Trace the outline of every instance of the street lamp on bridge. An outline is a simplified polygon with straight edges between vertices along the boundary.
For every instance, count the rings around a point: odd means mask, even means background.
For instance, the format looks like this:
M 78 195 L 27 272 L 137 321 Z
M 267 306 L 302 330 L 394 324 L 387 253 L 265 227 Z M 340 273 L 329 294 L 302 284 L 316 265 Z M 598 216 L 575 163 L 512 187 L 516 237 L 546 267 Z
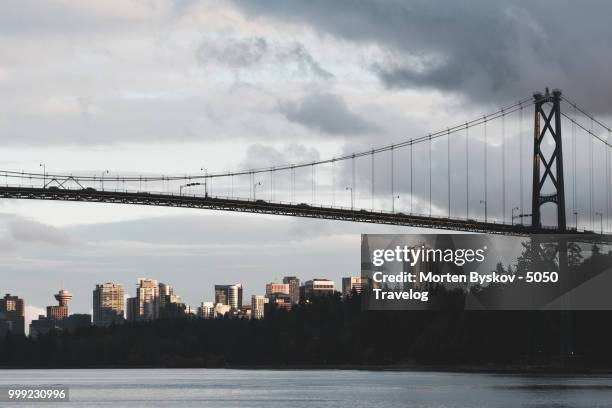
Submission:
M 600 216 L 600 233 L 603 234 L 603 214 L 600 212 L 596 212 L 596 216 Z
M 355 209 L 354 208 L 354 195 L 353 188 L 352 186 L 348 186 L 344 189 L 346 190 L 350 190 L 351 206 L 351 210 Z
M 522 216 L 522 214 L 520 214 L 517 216 L 514 215 L 514 212 L 520 210 L 519 207 L 515 207 L 511 209 L 512 213 L 512 217 L 511 215 L 512 220 L 511 221 L 512 225 L 514 225 L 514 222 L 515 218 L 521 218 Z
M 577 209 L 575 209 L 573 210 L 573 214 L 575 217 L 575 228 L 577 232 L 578 229 L 578 213 Z
M 43 167 L 43 188 L 46 188 L 46 165 L 45 163 L 41 163 L 40 162 L 39 167 Z
M 202 166 L 200 170 L 204 172 L 204 182 L 203 184 L 205 188 L 205 197 L 208 197 L 208 173 L 207 168 L 203 167 Z
M 254 183 L 253 188 L 253 200 L 256 200 L 256 190 L 258 186 L 262 186 L 262 182 L 261 181 L 257 181 L 259 182 Z
M 487 201 L 485 200 L 480 200 L 480 204 L 484 204 L 485 216 L 485 224 L 487 221 Z
M 392 205 L 392 212 L 395 213 L 395 202 L 396 198 L 398 201 L 400 197 L 399 195 L 395 195 L 393 196 Z
M 101 190 L 104 190 L 104 175 L 110 173 L 109 170 L 106 170 L 101 173 L 100 183 L 101 185 Z

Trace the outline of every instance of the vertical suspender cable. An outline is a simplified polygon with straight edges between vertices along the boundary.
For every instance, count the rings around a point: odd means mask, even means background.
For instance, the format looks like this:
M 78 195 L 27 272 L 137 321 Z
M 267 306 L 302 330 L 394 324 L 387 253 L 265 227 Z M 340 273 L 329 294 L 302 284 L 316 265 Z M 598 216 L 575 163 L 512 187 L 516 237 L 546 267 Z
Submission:
M 501 148 L 502 156 L 502 164 L 501 162 L 502 170 L 502 222 L 505 223 L 506 221 L 506 180 L 505 157 L 505 114 L 503 108 L 501 109 L 502 115 L 502 150 Z
M 332 159 L 331 163 L 332 171 L 332 206 L 335 206 L 335 159 Z
M 354 155 L 353 153 L 351 161 L 352 160 L 351 164 L 352 168 L 351 189 L 351 193 L 353 198 L 352 201 L 352 206 L 354 205 L 355 189 L 355 153 Z
M 374 149 L 372 149 L 371 156 L 371 207 L 372 211 L 374 210 L 374 206 L 375 186 L 375 174 L 374 153 Z
M 291 167 L 291 201 L 294 202 L 295 202 L 295 167 L 293 164 Z
M 606 153 L 606 231 L 610 230 L 608 228 L 610 217 L 610 149 L 604 146 Z M 606 142 L 609 143 L 610 141 L 610 129 L 608 129 L 608 134 L 606 137 Z
M 411 138 L 410 143 L 410 212 L 413 213 L 413 141 Z
M 488 201 L 488 189 L 487 168 L 488 168 L 487 163 L 487 147 L 488 143 L 487 138 L 487 118 L 485 115 L 484 120 L 484 195 L 485 215 L 487 211 Z
M 312 164 L 311 167 L 311 203 L 314 204 L 315 202 L 315 175 L 314 164 Z
M 594 230 L 594 225 L 593 202 L 594 193 L 593 190 L 593 175 L 594 177 L 593 166 L 594 153 L 593 144 L 593 137 L 589 137 L 589 142 L 589 200 L 590 222 L 590 226 L 591 230 Z M 590 136 L 594 135 L 593 126 L 593 119 L 591 116 L 590 127 Z
M 469 219 L 469 202 L 470 198 L 469 189 L 469 129 L 467 121 L 465 127 L 465 152 L 466 156 L 465 161 L 466 183 L 466 219 Z
M 606 231 L 609 231 L 610 205 L 610 162 L 609 149 L 605 145 L 604 147 L 606 154 Z M 610 141 L 610 129 L 608 129 L 608 134 L 606 140 L 608 144 Z
M 392 145 L 390 150 L 391 158 L 390 163 L 391 161 L 390 171 L 391 169 L 391 187 L 392 209 L 394 210 L 395 203 L 394 186 L 394 146 Z
M 451 216 L 451 173 L 450 169 L 451 165 L 450 150 L 450 129 L 447 129 L 447 181 L 448 209 L 448 218 L 452 217 Z
M 520 192 L 519 190 L 520 204 L 520 214 L 524 216 L 524 206 L 523 175 L 523 107 L 521 104 L 519 111 L 519 173 L 520 171 L 519 180 L 519 184 Z
M 432 163 L 431 159 L 432 153 L 432 147 L 431 134 L 429 134 L 429 152 L 428 156 L 429 164 L 429 214 L 430 218 L 432 214 Z
M 573 212 L 577 212 L 576 199 L 577 194 L 576 191 L 577 186 L 576 183 L 577 176 L 576 171 L 576 158 L 577 154 L 576 149 L 577 149 L 576 136 L 576 121 L 577 115 L 576 108 L 574 105 L 574 111 L 573 113 L 574 119 L 572 122 L 572 182 L 572 186 L 573 196 L 572 200 L 573 208 Z

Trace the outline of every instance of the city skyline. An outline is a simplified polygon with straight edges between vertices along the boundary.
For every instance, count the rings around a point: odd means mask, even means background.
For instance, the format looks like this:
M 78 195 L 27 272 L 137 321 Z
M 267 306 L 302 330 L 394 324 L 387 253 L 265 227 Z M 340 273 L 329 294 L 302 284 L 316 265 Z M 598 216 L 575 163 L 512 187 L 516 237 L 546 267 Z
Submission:
M 211 290 L 212 296 L 203 295 L 200 299 L 192 303 L 184 302 L 174 287 L 167 283 L 151 278 L 139 278 L 135 284 L 137 288 L 135 297 L 130 297 L 122 283 L 109 281 L 95 284 L 89 301 L 93 300 L 93 306 L 87 310 L 80 310 L 67 305 L 76 295 L 62 286 L 52 297 L 56 299 L 59 305 L 50 305 L 40 309 L 40 313 L 33 315 L 27 312 L 27 299 L 22 295 L 7 292 L 6 296 L 12 296 L 16 299 L 20 299 L 22 308 L 24 312 L 24 333 L 29 334 L 30 324 L 40 316 L 53 320 L 61 320 L 71 315 L 90 315 L 92 325 L 108 326 L 119 317 L 122 321 L 147 320 L 153 320 L 165 317 L 161 312 L 164 305 L 164 298 L 168 302 L 182 304 L 186 307 L 186 312 L 196 313 L 203 304 L 210 304 L 214 306 L 220 303 L 230 305 L 237 301 L 223 295 L 219 299 L 219 292 L 222 288 L 239 287 L 239 306 L 234 309 L 241 309 L 243 305 L 251 305 L 252 298 L 265 298 L 267 304 L 268 300 L 276 302 L 279 295 L 286 296 L 285 302 L 292 303 L 308 300 L 313 294 L 313 287 L 319 286 L 325 294 L 338 293 L 342 295 L 350 292 L 354 285 L 350 285 L 347 292 L 345 281 L 354 282 L 360 281 L 360 275 L 342 277 L 338 286 L 333 279 L 321 278 L 313 278 L 301 280 L 295 276 L 285 276 L 280 279 L 268 280 L 259 291 L 247 295 L 243 293 L 242 285 L 238 283 L 230 284 L 214 284 Z M 138 304 L 141 295 L 150 300 L 157 298 L 156 311 L 148 309 L 147 305 Z M 143 285 L 147 286 L 150 282 L 145 296 L 139 294 Z M 116 317 L 111 316 L 113 307 L 117 313 Z M 292 289 L 292 284 L 296 285 L 297 290 Z M 140 312 L 134 312 L 133 308 L 137 308 Z M 138 317 L 138 313 L 142 314 L 142 318 Z M 361 293 L 360 285 L 357 292 Z M 304 286 L 310 286 L 305 291 Z M 95 305 L 100 305 L 97 310 Z

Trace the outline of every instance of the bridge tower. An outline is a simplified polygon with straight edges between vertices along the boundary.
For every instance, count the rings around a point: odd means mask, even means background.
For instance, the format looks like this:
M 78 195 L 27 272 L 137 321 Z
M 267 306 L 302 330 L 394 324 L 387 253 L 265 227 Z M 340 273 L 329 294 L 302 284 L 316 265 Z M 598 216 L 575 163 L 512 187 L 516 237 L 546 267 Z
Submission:
M 547 87 L 544 95 L 534 92 L 535 119 L 534 130 L 533 175 L 532 200 L 532 226 L 541 228 L 541 216 L 540 209 L 542 205 L 548 202 L 554 202 L 557 207 L 557 226 L 559 231 L 566 231 L 565 199 L 561 128 L 561 113 L 560 109 L 561 91 L 555 90 L 550 94 Z M 550 137 L 554 142 L 554 150 L 548 155 L 542 151 L 542 145 Z M 548 179 L 555 192 L 549 193 L 543 193 L 543 189 Z M 541 173 L 541 163 L 544 166 Z

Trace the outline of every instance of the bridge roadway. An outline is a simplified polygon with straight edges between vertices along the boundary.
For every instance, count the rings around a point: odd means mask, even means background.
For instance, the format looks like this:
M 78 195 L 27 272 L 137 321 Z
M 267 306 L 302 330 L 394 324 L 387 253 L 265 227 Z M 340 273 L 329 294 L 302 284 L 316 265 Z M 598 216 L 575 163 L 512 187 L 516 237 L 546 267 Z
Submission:
M 202 196 L 184 195 L 157 193 L 86 189 L 76 189 L 21 187 L 0 187 L 0 198 L 51 200 L 82 202 L 146 205 L 217 210 L 313 218 L 415 227 L 461 231 L 525 236 L 530 234 L 559 233 L 555 228 L 524 226 L 464 219 L 459 219 L 378 211 L 318 206 L 303 204 L 272 202 L 211 196 L 206 197 Z M 591 231 L 578 231 L 571 229 L 564 232 L 568 234 L 594 238 Z M 612 242 L 612 235 L 594 234 L 598 242 Z

